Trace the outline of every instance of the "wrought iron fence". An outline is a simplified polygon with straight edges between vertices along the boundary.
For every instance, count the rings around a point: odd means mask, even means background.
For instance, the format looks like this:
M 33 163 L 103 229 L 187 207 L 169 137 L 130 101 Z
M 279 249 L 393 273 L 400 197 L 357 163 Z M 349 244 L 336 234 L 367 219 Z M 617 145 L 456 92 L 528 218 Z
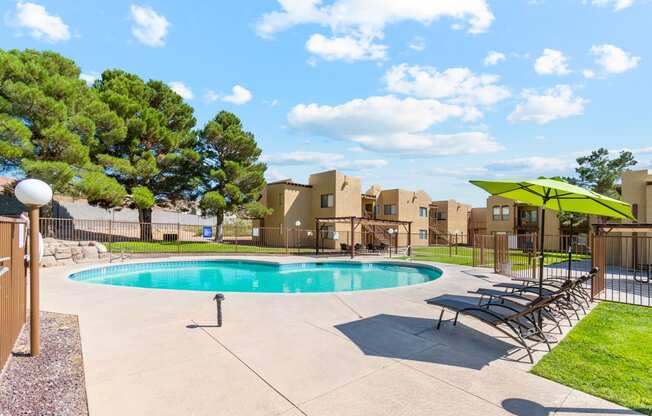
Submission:
M 594 239 L 593 262 L 600 270 L 593 283 L 593 296 L 598 299 L 645 306 L 652 306 L 652 245 L 652 235 L 627 235 L 615 234 L 613 235 L 597 235 Z

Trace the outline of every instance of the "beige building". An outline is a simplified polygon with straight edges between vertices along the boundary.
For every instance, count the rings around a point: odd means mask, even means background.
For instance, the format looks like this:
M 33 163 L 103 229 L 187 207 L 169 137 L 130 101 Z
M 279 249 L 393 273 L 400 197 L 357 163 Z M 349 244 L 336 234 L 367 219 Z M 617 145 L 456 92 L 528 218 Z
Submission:
M 622 174 L 621 181 L 621 195 L 623 200 L 631 204 L 633 212 L 639 223 L 652 223 L 652 175 L 646 170 L 640 170 L 636 171 L 629 171 Z
M 290 229 L 297 230 L 296 223 L 300 222 L 302 244 L 307 245 L 310 239 L 314 245 L 314 237 L 316 218 L 359 217 L 373 219 L 411 222 L 411 246 L 427 245 L 430 226 L 429 216 L 431 200 L 428 194 L 423 191 L 411 191 L 399 189 L 382 190 L 378 185 L 372 186 L 366 193 L 362 193 L 360 178 L 347 175 L 335 170 L 311 174 L 308 184 L 301 184 L 288 180 L 268 183 L 261 197 L 261 202 L 268 207 L 273 209 L 273 213 L 261 219 L 254 221 L 254 228 L 258 228 L 261 235 L 253 237 L 263 240 L 269 244 L 284 242 L 284 233 L 288 233 L 289 239 L 293 238 Z M 382 244 L 389 245 L 389 227 L 398 230 L 398 237 L 393 240 L 392 245 L 406 246 L 408 240 L 407 233 L 403 228 L 396 225 L 381 226 L 377 224 L 373 226 L 363 224 L 355 230 L 354 241 L 364 247 L 373 244 Z M 320 227 L 320 239 L 326 248 L 342 248 L 350 241 L 351 223 L 337 222 L 330 223 L 326 221 Z
M 447 243 L 452 237 L 454 243 L 462 244 L 466 244 L 468 240 L 468 234 L 469 220 L 471 212 L 471 206 L 466 204 L 460 203 L 453 199 L 441 201 L 432 201 L 430 204 L 429 227 L 430 231 L 430 244 L 436 244 Z
M 479 235 L 483 235 L 487 234 L 487 213 L 488 209 L 485 207 L 481 207 L 477 208 L 472 208 L 469 214 L 468 231 L 468 243 L 472 245 L 475 240 L 475 236 Z

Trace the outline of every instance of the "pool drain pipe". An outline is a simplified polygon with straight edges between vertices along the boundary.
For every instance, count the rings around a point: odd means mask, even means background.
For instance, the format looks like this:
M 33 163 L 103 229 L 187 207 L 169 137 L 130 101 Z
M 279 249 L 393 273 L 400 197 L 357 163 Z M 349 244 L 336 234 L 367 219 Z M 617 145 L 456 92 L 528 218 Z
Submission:
M 224 295 L 221 293 L 219 293 L 215 295 L 213 299 L 216 303 L 217 313 L 217 327 L 221 327 L 222 325 L 222 303 L 225 299 Z

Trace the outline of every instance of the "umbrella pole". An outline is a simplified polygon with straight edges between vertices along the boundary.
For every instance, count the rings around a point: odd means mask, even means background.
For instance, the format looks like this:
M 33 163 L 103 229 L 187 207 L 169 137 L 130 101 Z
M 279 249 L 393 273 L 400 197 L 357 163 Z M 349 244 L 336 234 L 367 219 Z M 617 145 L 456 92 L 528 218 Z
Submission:
M 539 296 L 542 296 L 543 277 L 544 269 L 544 251 L 545 229 L 545 202 L 541 209 L 541 218 L 540 241 L 540 253 L 539 276 Z

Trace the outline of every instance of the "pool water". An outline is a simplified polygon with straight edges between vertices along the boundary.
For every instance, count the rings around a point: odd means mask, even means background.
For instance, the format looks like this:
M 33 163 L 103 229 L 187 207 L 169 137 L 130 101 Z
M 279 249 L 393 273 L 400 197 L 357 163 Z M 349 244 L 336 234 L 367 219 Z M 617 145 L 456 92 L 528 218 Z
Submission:
M 72 274 L 70 278 L 77 281 L 99 284 L 148 288 L 203 291 L 251 292 L 274 293 L 325 292 L 337 292 L 399 287 L 423 283 L 437 279 L 443 273 L 439 269 L 427 266 L 399 265 L 394 263 L 320 262 L 281 264 L 251 261 L 233 260 L 205 260 L 203 261 L 173 261 L 117 265 L 92 269 Z

